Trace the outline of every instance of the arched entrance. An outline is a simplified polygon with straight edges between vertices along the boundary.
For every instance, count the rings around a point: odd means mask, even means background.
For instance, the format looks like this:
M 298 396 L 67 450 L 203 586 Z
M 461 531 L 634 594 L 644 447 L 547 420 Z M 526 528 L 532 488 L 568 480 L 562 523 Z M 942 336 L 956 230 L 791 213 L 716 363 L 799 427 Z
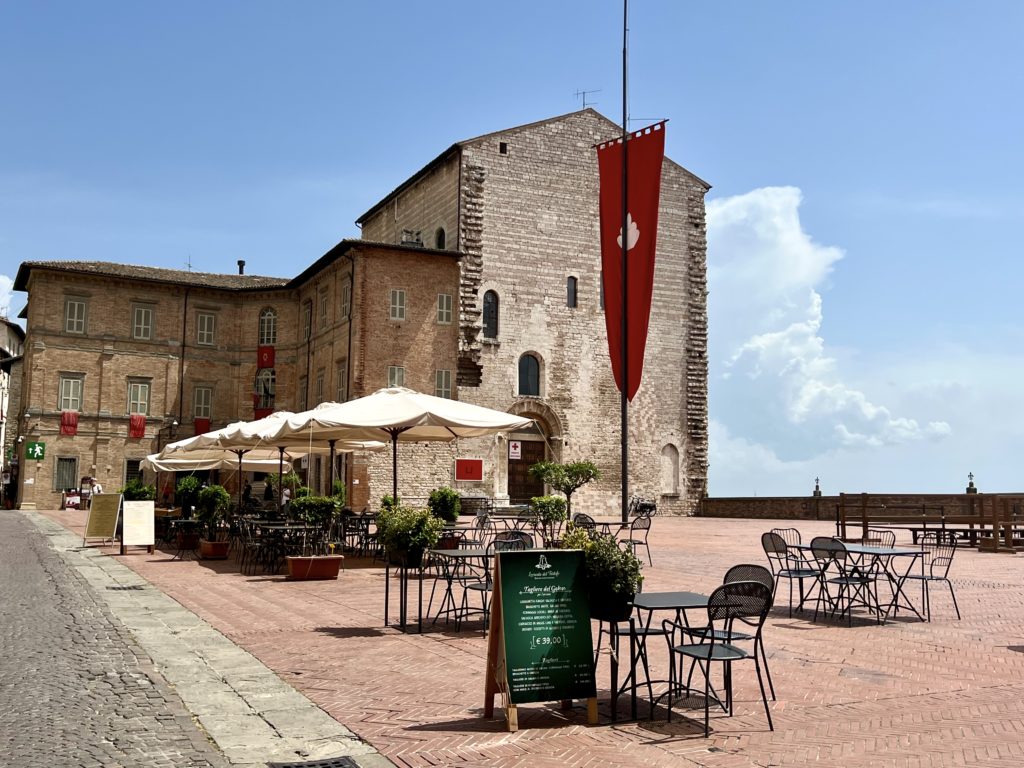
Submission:
M 517 402 L 509 411 L 514 414 L 534 418 L 536 423 L 529 428 L 508 434 L 507 469 L 507 487 L 510 504 L 528 504 L 533 497 L 545 495 L 544 484 L 529 474 L 529 467 L 541 461 L 547 460 L 560 461 L 561 434 L 560 423 L 556 415 L 544 404 L 535 400 Z

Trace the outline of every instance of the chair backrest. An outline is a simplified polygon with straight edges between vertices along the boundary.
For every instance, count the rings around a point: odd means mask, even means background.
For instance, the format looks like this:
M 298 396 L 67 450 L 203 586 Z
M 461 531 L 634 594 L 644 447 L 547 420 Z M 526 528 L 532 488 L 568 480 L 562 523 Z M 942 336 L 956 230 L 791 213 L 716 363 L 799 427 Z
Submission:
M 896 539 L 896 532 L 890 529 L 869 529 L 863 543 L 872 545 L 891 548 L 895 547 Z
M 573 525 L 591 532 L 596 531 L 597 525 L 595 519 L 584 513 L 578 513 L 573 515 L 572 520 Z
M 534 548 L 534 540 L 532 535 L 525 531 L 519 530 L 513 530 L 503 533 L 497 537 L 496 541 L 507 541 L 518 540 L 522 542 L 523 548 L 528 549 Z
M 521 551 L 526 549 L 526 543 L 522 538 L 518 537 L 512 538 L 502 538 L 496 539 L 487 546 L 492 551 Z
M 926 554 L 926 567 L 933 578 L 946 578 L 957 548 L 957 541 L 955 532 L 936 530 L 923 532 L 920 540 L 922 549 Z
M 780 559 L 785 557 L 787 553 L 787 545 L 783 537 L 774 530 L 763 533 L 761 539 L 762 547 L 770 561 Z
M 825 536 L 820 536 L 812 539 L 810 544 L 812 553 L 815 559 L 820 565 L 827 566 L 830 562 L 834 562 L 838 563 L 840 568 L 844 567 L 847 556 L 847 551 L 845 545 L 841 542 L 833 538 Z
M 712 592 L 708 600 L 708 616 L 709 624 L 720 622 L 730 622 L 736 618 L 750 624 L 756 624 L 760 629 L 772 605 L 772 589 L 760 581 L 738 581 L 721 585 Z
M 652 518 L 648 515 L 642 515 L 634 519 L 630 526 L 631 538 L 634 538 L 639 532 L 639 534 L 645 542 L 651 526 Z
M 744 581 L 754 581 L 759 582 L 767 586 L 770 590 L 774 590 L 774 578 L 770 570 L 761 565 L 755 564 L 739 564 L 733 566 L 727 571 L 723 580 L 723 584 Z
M 795 528 L 774 528 L 770 531 L 783 539 L 787 546 L 794 546 L 802 543 L 801 535 L 799 530 Z

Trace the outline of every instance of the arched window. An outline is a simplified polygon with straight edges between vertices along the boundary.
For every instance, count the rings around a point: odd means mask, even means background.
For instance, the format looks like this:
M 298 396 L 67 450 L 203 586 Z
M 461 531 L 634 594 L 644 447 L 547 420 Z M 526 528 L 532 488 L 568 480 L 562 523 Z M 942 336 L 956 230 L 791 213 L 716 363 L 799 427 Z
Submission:
M 528 353 L 521 356 L 519 360 L 519 379 L 518 394 L 522 396 L 540 396 L 540 363 L 536 356 Z
M 572 308 L 577 308 L 577 286 L 578 282 L 576 276 L 571 276 L 567 278 L 567 307 Z
M 496 339 L 498 335 L 499 321 L 499 299 L 497 294 L 494 290 L 490 290 L 484 293 L 483 306 L 483 332 L 485 338 Z
M 435 233 L 435 248 L 440 250 L 444 250 L 446 246 L 446 235 L 445 231 L 443 227 L 439 227 Z
M 274 309 L 268 308 L 261 312 L 259 320 L 259 345 L 272 345 L 276 344 L 276 325 L 277 315 Z
M 661 471 L 661 495 L 678 495 L 679 491 L 679 451 L 673 444 L 667 444 L 662 448 L 660 465 Z
M 266 368 L 257 370 L 254 390 L 255 389 L 256 400 L 255 407 L 258 409 L 273 409 L 274 407 L 276 388 L 276 379 L 275 370 L 271 368 Z

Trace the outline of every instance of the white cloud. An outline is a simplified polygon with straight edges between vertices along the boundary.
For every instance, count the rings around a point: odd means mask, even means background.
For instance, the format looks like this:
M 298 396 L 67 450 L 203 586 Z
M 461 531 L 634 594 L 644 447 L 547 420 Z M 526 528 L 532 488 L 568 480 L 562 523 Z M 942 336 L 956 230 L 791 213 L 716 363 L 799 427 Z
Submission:
M 11 318 L 12 312 L 13 290 L 13 279 L 0 273 L 0 316 Z
M 822 290 L 826 290 L 834 264 L 845 256 L 840 249 L 816 243 L 803 229 L 799 218 L 800 190 L 789 187 L 759 189 L 743 195 L 708 202 L 711 408 L 720 443 L 712 442 L 713 481 L 717 480 L 725 451 L 742 454 L 744 462 L 754 460 L 760 470 L 749 478 L 775 475 L 781 480 L 793 470 L 806 473 L 806 462 L 835 452 L 875 449 L 944 438 L 953 431 L 948 421 L 908 410 L 896 412 L 850 381 L 822 338 L 823 310 Z M 899 401 L 898 393 L 881 393 Z M 805 492 L 806 480 L 794 491 Z M 859 370 L 861 380 L 873 379 Z

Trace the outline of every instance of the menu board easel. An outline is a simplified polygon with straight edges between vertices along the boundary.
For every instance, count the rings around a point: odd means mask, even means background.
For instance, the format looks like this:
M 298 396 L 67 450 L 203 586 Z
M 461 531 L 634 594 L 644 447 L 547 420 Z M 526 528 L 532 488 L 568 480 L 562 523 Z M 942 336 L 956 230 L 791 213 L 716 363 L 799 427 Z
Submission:
M 122 494 L 101 494 L 92 496 L 90 501 L 89 514 L 83 539 L 83 546 L 88 538 L 114 539 L 116 535 L 117 524 L 121 507 Z
M 588 724 L 597 724 L 597 705 L 592 633 L 583 575 L 583 553 L 578 550 L 528 550 L 499 552 L 495 558 L 485 685 L 485 717 L 493 717 L 495 695 L 501 693 L 509 731 L 518 731 L 517 704 L 587 698 Z
M 122 506 L 123 521 L 120 554 L 125 555 L 125 546 L 146 546 L 148 553 L 153 554 L 155 542 L 155 501 L 124 501 Z

